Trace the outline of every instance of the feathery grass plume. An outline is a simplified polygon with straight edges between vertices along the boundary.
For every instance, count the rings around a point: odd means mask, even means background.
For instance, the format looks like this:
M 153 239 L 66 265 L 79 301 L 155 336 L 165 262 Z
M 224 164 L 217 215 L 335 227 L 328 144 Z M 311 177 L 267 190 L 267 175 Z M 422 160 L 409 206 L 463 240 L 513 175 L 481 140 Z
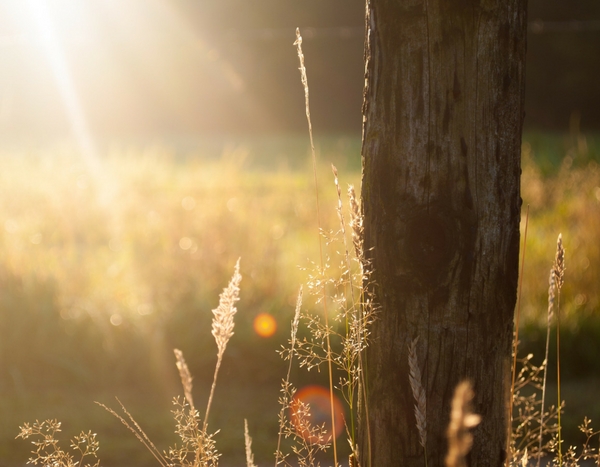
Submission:
M 352 239 L 357 259 L 359 259 L 361 266 L 363 270 L 367 269 L 365 264 L 363 232 L 364 233 L 362 210 L 360 205 L 357 200 L 354 185 L 349 185 L 348 189 L 348 193 L 350 205 L 350 211 L 351 215 L 350 226 L 352 230 Z
M 562 240 L 562 234 L 559 234 L 557 241 L 557 248 L 554 263 L 552 268 L 555 275 L 556 286 L 559 293 L 564 282 L 565 260 L 565 251 Z
M 310 107 L 309 90 L 306 70 L 302 48 L 302 38 L 299 28 L 296 28 L 296 40 L 293 44 L 297 46 L 297 52 L 300 64 L 301 80 L 305 95 L 305 108 L 308 126 L 311 149 L 315 187 L 317 216 L 319 231 L 321 233 L 321 223 L 316 162 L 316 153 L 314 143 L 310 113 Z M 326 336 L 327 356 L 327 360 L 329 380 L 330 402 L 331 410 L 331 425 L 335 428 L 335 418 L 333 394 L 333 384 L 331 346 L 329 332 Z M 323 250 L 321 237 L 319 234 L 319 242 L 321 273 L 321 277 L 324 278 L 325 272 L 325 268 Z M 323 304 L 326 328 L 329 328 L 328 320 L 327 301 L 325 288 L 323 286 Z M 333 443 L 334 465 L 337 467 L 337 446 L 335 437 L 333 437 Z
M 96 439 L 96 434 L 82 431 L 79 435 L 73 437 L 70 444 L 73 454 L 65 451 L 60 447 L 56 434 L 61 431 L 61 423 L 56 420 L 46 420 L 41 422 L 37 421 L 31 425 L 27 423 L 19 427 L 20 431 L 16 438 L 21 438 L 25 440 L 31 437 L 35 438 L 31 443 L 36 447 L 30 452 L 33 456 L 29 458 L 27 463 L 36 465 L 40 464 L 44 467 L 50 466 L 55 467 L 98 467 L 100 462 L 98 459 L 93 464 L 87 462 L 87 459 L 91 457 L 97 459 L 97 452 L 99 448 L 99 443 Z
M 238 259 L 236 263 L 233 276 L 228 285 L 221 294 L 218 307 L 213 310 L 212 333 L 217 344 L 217 362 L 207 406 L 205 418 L 201 428 L 199 412 L 194 408 L 192 394 L 192 377 L 180 350 L 175 349 L 176 363 L 181 378 L 185 396 L 183 400 L 175 398 L 173 402 L 176 407 L 173 411 L 176 427 L 175 433 L 181 438 L 181 445 L 170 447 L 167 453 L 161 453 L 152 442 L 120 401 L 121 408 L 127 419 L 103 404 L 97 403 L 122 422 L 152 454 L 162 467 L 216 467 L 219 456 L 215 446 L 214 435 L 207 432 L 207 419 L 215 389 L 218 372 L 226 346 L 233 333 L 234 324 L 233 317 L 237 311 L 235 304 L 239 299 L 239 286 L 241 279 Z
M 192 394 L 192 377 L 189 370 L 184 358 L 182 351 L 178 349 L 174 349 L 174 353 L 176 357 L 176 366 L 179 372 L 179 373 L 184 391 L 185 398 L 190 406 L 191 410 L 194 410 L 194 406 Z
M 372 270 L 370 266 L 370 261 L 365 257 L 364 250 L 364 220 L 362 210 L 353 185 L 349 185 L 348 190 L 348 194 L 350 206 L 350 225 L 352 232 L 352 239 L 355 251 L 356 258 L 360 266 L 361 288 L 361 304 L 360 306 L 362 315 L 360 321 L 365 328 L 360 329 L 361 335 L 366 339 L 369 333 L 367 328 L 373 319 L 366 316 L 374 316 L 376 313 L 371 297 L 370 286 L 370 277 Z M 361 414 L 361 401 L 364 401 L 364 405 L 367 439 L 367 455 L 370 467 L 371 451 L 371 438 L 370 421 L 367 400 L 367 387 L 365 377 L 365 362 L 363 362 L 363 352 L 359 352 L 359 357 L 361 384 L 359 387 L 358 404 L 358 413 Z M 357 465 L 359 462 L 358 452 L 355 452 Z
M 409 379 L 411 388 L 415 402 L 414 411 L 416 420 L 416 424 L 419 434 L 419 442 L 424 449 L 425 457 L 425 464 L 427 465 L 426 443 L 427 437 L 426 410 L 426 393 L 422 383 L 421 372 L 418 364 L 417 351 L 417 344 L 419 339 L 418 335 L 409 345 L 408 361 L 409 363 Z
M 213 310 L 212 333 L 215 339 L 218 348 L 216 365 L 204 419 L 204 425 L 206 427 L 216 384 L 218 374 L 225 349 L 229 340 L 233 335 L 234 322 L 233 318 L 237 311 L 235 304 L 239 299 L 239 287 L 242 277 L 239 271 L 240 259 L 238 259 L 235 266 L 233 275 L 228 285 L 220 295 L 219 304 L 217 308 Z
M 361 312 L 361 296 L 356 303 L 356 295 L 349 250 L 346 235 L 346 224 L 343 213 L 343 205 L 337 169 L 333 164 L 331 166 L 334 177 L 334 181 L 336 188 L 338 201 L 337 206 L 337 211 L 344 250 L 344 256 L 347 279 L 344 283 L 343 298 L 343 306 L 349 310 L 345 315 L 345 328 L 346 336 L 349 337 L 354 334 L 351 329 L 352 326 L 359 326 L 355 331 L 358 337 L 362 336 L 362 323 L 359 315 Z M 357 405 L 360 400 L 360 396 L 363 392 L 361 387 L 364 375 L 362 361 L 362 351 L 355 352 L 352 343 L 348 342 L 349 345 L 344 345 L 344 354 L 347 366 L 346 371 L 348 384 L 344 385 L 346 392 L 346 400 L 348 404 L 350 412 L 350 434 L 349 439 L 351 448 L 353 452 L 356 450 L 355 415 L 355 396 L 358 395 Z M 358 289 L 362 288 L 363 276 L 361 267 L 361 273 L 359 278 Z M 361 378 L 355 378 L 353 374 L 353 368 L 360 372 Z
M 339 271 L 339 276 L 324 276 L 320 269 L 309 276 L 308 289 L 317 297 L 317 304 L 329 299 L 334 309 L 333 317 L 340 325 L 330 326 L 326 316 L 310 313 L 303 313 L 301 317 L 306 323 L 310 336 L 298 342 L 296 352 L 299 358 L 300 366 L 309 369 L 333 365 L 339 369 L 342 375 L 336 385 L 349 409 L 349 417 L 345 418 L 349 444 L 355 460 L 370 467 L 371 451 L 371 443 L 367 397 L 367 388 L 364 369 L 365 361 L 364 351 L 368 345 L 370 326 L 376 317 L 377 309 L 371 297 L 370 288 L 370 273 L 369 262 L 363 257 L 358 257 L 362 249 L 362 222 L 359 205 L 355 197 L 350 202 L 350 218 L 355 227 L 352 232 L 354 236 L 353 243 L 360 246 L 351 257 L 352 247 L 348 241 L 345 215 L 337 169 L 332 165 L 337 194 L 337 205 L 336 209 L 341 226 L 337 232 L 321 233 L 327 240 L 328 244 L 341 243 L 343 249 L 337 249 L 335 253 L 339 260 L 336 266 Z M 364 459 L 360 459 L 356 439 L 356 425 L 363 422 L 365 429 L 367 445 L 365 450 Z M 327 345 L 329 339 L 336 344 L 333 348 Z M 328 261 L 327 270 L 332 269 L 332 265 Z M 352 199 L 353 190 L 349 192 Z
M 244 419 L 244 437 L 245 445 L 246 463 L 247 467 L 257 467 L 254 461 L 254 456 L 252 452 L 251 446 L 252 444 L 252 440 L 249 434 L 248 424 L 246 419 Z
M 456 387 L 452 403 L 450 422 L 447 430 L 448 446 L 448 452 L 445 461 L 446 467 L 466 467 L 466 463 L 465 458 L 472 446 L 473 437 L 469 430 L 480 423 L 480 416 L 471 412 L 471 404 L 474 394 L 470 382 L 464 381 Z
M 529 461 L 528 455 L 528 451 L 526 447 L 523 455 L 521 459 L 521 467 L 528 467 L 528 459 Z
M 564 282 L 565 260 L 565 252 L 562 241 L 562 236 L 560 233 L 557 240 L 557 246 L 555 258 L 552 268 L 552 272 L 556 289 L 557 296 L 556 317 L 556 342 L 557 364 L 557 394 L 559 411 L 558 412 L 558 465 L 562 466 L 563 462 L 562 457 L 562 444 L 561 409 L 562 403 L 561 395 L 560 348 L 560 294 L 561 288 Z

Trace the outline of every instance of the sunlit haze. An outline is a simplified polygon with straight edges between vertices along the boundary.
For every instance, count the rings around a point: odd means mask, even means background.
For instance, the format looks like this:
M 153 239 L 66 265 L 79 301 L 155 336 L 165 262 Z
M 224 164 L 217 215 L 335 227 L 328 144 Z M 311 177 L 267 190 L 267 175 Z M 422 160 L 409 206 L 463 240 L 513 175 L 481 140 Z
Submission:
M 224 113 L 232 114 L 227 102 L 236 102 L 238 113 L 251 112 L 254 119 L 260 119 L 261 110 L 245 92 L 245 81 L 232 65 L 222 57 L 219 49 L 206 42 L 197 21 L 193 26 L 177 8 L 178 3 L 159 0 L 104 1 L 43 0 L 5 0 L 0 8 L 0 135 L 10 139 L 19 138 L 69 136 L 74 137 L 87 154 L 93 153 L 93 135 L 120 134 L 137 134 L 156 127 L 167 132 L 189 133 L 224 119 Z

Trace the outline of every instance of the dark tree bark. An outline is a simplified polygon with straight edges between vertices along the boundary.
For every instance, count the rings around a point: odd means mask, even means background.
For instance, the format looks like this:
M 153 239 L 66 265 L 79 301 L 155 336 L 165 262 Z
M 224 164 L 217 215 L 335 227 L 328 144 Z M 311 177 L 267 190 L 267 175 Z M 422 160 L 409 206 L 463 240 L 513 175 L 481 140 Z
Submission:
M 362 191 L 365 220 L 365 245 L 372 259 L 375 298 L 381 309 L 367 354 L 368 408 L 372 445 L 370 463 L 365 432 L 362 437 L 361 466 L 425 466 L 414 414 L 414 401 L 409 384 L 408 344 L 418 336 L 417 355 L 427 399 L 427 454 L 429 467 L 442 466 L 447 446 L 445 435 L 453 390 L 462 379 L 470 379 L 475 390 L 474 409 L 483 419 L 474 432 L 474 445 L 469 459 L 472 466 L 501 466 L 505 458 L 513 317 L 517 288 L 520 210 L 520 148 L 523 117 L 524 67 L 526 44 L 526 0 L 368 0 L 363 142 L 363 168 Z

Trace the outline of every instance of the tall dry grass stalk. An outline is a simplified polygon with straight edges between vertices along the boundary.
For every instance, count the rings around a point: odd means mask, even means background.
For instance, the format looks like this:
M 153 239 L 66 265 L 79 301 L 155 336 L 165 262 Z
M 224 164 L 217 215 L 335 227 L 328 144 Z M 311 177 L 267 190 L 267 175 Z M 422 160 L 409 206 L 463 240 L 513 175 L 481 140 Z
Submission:
M 246 419 L 244 419 L 244 439 L 245 443 L 246 465 L 248 467 L 257 467 L 254 461 L 254 456 L 252 452 L 252 440 L 249 434 L 248 424 Z
M 547 373 L 549 353 L 550 337 L 551 325 L 554 314 L 555 288 L 555 277 L 553 269 L 552 267 L 549 274 L 547 321 L 546 343 L 545 348 L 545 354 L 543 362 L 544 372 L 542 386 L 539 435 L 539 446 L 537 463 L 537 467 L 539 467 L 541 461 L 543 437 L 544 417 L 545 402 L 547 383 Z
M 445 461 L 446 467 L 467 467 L 465 459 L 472 446 L 473 438 L 469 430 L 476 426 L 480 423 L 480 416 L 473 413 L 471 409 L 471 402 L 474 396 L 471 385 L 468 381 L 464 381 L 457 386 L 453 397 L 450 418 L 450 422 L 447 430 L 448 446 L 448 451 Z
M 370 313 L 374 311 L 372 302 L 370 299 L 370 277 L 371 271 L 370 264 L 364 253 L 364 221 L 361 206 L 357 198 L 353 184 L 348 186 L 348 195 L 350 207 L 350 224 L 352 240 L 355 252 L 355 256 L 359 264 L 359 277 L 361 278 L 360 295 L 360 305 L 359 312 L 361 315 L 361 320 L 360 335 L 367 338 L 369 330 L 364 328 L 370 324 L 367 317 Z M 369 411 L 367 400 L 368 392 L 368 388 L 365 375 L 366 369 L 366 355 L 361 351 L 359 354 L 360 380 L 362 384 L 359 386 L 358 403 L 358 414 L 362 406 L 365 416 L 358 421 L 365 423 L 365 429 L 367 440 L 367 466 L 371 467 L 372 450 L 372 446 Z M 356 464 L 359 464 L 359 457 L 358 452 L 353 454 Z
M 285 457 L 281 450 L 281 445 L 282 437 L 285 433 L 286 422 L 285 411 L 291 407 L 291 398 L 294 393 L 290 394 L 290 379 L 293 357 L 295 352 L 296 338 L 298 330 L 302 305 L 303 291 L 301 287 L 296 302 L 294 317 L 292 321 L 291 330 L 290 345 L 289 352 L 282 351 L 282 357 L 289 359 L 289 362 L 286 376 L 282 384 L 280 403 L 279 424 L 277 447 L 275 453 L 275 467 L 281 463 Z
M 560 360 L 560 292 L 564 282 L 565 262 L 565 252 L 562 240 L 562 236 L 560 233 L 557 240 L 557 246 L 555 258 L 552 268 L 553 281 L 556 289 L 556 341 L 557 363 L 557 380 L 558 416 L 558 465 L 562 467 L 562 455 L 561 411 L 562 401 L 561 397 Z
M 525 226 L 521 262 L 521 268 L 519 278 L 519 289 L 517 297 L 517 301 L 515 325 L 513 340 L 513 351 L 512 380 L 511 385 L 510 400 L 508 409 L 509 415 L 508 419 L 509 421 L 507 428 L 507 445 L 508 447 L 507 452 L 506 467 L 510 466 L 511 458 L 511 451 L 510 447 L 513 419 L 513 411 L 517 370 L 517 359 L 519 340 L 519 334 L 521 307 L 521 302 L 523 279 L 523 275 L 525 260 L 526 245 L 529 216 L 529 204 L 526 211 Z
M 225 349 L 229 340 L 233 335 L 234 322 L 233 318 L 237 311 L 235 304 L 239 299 L 239 287 L 242 277 L 239 271 L 240 258 L 238 259 L 235 266 L 233 275 L 228 285 L 220 295 L 219 306 L 213 310 L 212 333 L 215 339 L 218 348 L 216 365 L 204 419 L 205 428 L 208 421 L 209 413 L 215 390 L 217 378 Z
M 350 221 L 347 226 L 337 169 L 332 167 L 338 197 L 337 202 L 337 212 L 341 227 L 336 232 L 322 233 L 329 245 L 341 244 L 341 248 L 337 248 L 335 254 L 340 262 L 327 263 L 327 269 L 332 272 L 326 278 L 322 277 L 320 269 L 310 277 L 308 287 L 317 297 L 317 303 L 321 302 L 323 290 L 325 289 L 333 310 L 330 322 L 313 313 L 305 313 L 301 316 L 309 332 L 309 336 L 298 342 L 297 350 L 300 366 L 308 369 L 319 368 L 332 363 L 342 373 L 335 386 L 344 399 L 349 409 L 349 416 L 345 418 L 346 430 L 351 451 L 351 462 L 355 464 L 371 466 L 371 442 L 367 396 L 368 389 L 365 376 L 365 367 L 366 361 L 364 352 L 368 345 L 371 324 L 374 320 L 378 311 L 372 300 L 371 270 L 369 261 L 364 257 L 363 246 L 362 214 L 353 187 L 349 188 Z M 356 430 L 359 422 L 362 426 L 366 441 L 365 453 L 359 453 Z M 346 235 L 351 228 L 355 254 L 351 255 L 352 248 Z M 335 344 L 334 348 L 327 347 L 326 343 L 329 336 Z M 339 276 L 333 273 L 339 271 Z
M 409 352 L 408 356 L 409 366 L 409 380 L 415 403 L 414 409 L 416 424 L 419 434 L 419 441 L 424 450 L 425 464 L 427 467 L 427 453 L 426 444 L 427 440 L 426 405 L 426 393 L 422 383 L 421 373 L 418 362 L 417 351 L 417 345 L 419 338 L 418 335 L 409 345 Z
M 120 421 L 146 448 L 149 451 L 162 467 L 170 467 L 168 461 L 163 454 L 156 447 L 125 407 L 117 397 L 117 401 L 126 417 L 120 415 L 116 411 L 102 403 L 96 402 L 96 403 L 107 411 Z
M 308 81 L 307 76 L 302 48 L 302 37 L 298 28 L 296 30 L 296 40 L 293 44 L 297 46 L 297 52 L 300 64 L 301 81 L 303 86 L 305 97 L 305 108 L 309 132 L 315 188 L 317 217 L 319 233 L 319 243 L 321 274 L 322 279 L 324 279 L 325 273 L 325 265 L 321 235 L 321 221 L 319 200 L 316 157 L 310 112 L 310 105 Z M 328 368 L 331 416 L 331 426 L 335 428 L 335 417 L 333 393 L 332 359 L 331 354 L 331 344 L 328 332 L 326 338 Z M 327 299 L 325 287 L 323 287 L 323 304 L 326 327 L 329 327 L 328 320 Z M 337 446 L 335 436 L 332 436 L 334 459 L 334 465 L 337 467 L 338 463 L 337 458 Z
M 194 406 L 192 394 L 192 390 L 193 386 L 192 381 L 192 377 L 184 358 L 182 351 L 178 349 L 174 349 L 174 353 L 176 358 L 176 366 L 178 370 L 181 380 L 184 391 L 184 395 L 191 409 L 194 410 Z
M 216 385 L 218 373 L 226 346 L 233 334 L 234 324 L 233 318 L 237 311 L 235 305 L 239 298 L 239 285 L 242 278 L 239 271 L 239 258 L 235 266 L 233 275 L 228 285 L 220 295 L 219 304 L 213 311 L 212 333 L 217 345 L 217 361 L 203 423 L 194 405 L 192 394 L 193 387 L 191 374 L 181 351 L 174 348 L 176 364 L 181 380 L 184 392 L 184 399 L 175 398 L 173 402 L 175 406 L 173 414 L 176 425 L 175 431 L 182 443 L 169 448 L 167 452 L 160 452 L 121 402 L 117 399 L 125 416 L 120 415 L 112 409 L 101 403 L 96 403 L 115 416 L 149 450 L 162 467 L 217 467 L 220 454 L 217 452 L 213 434 L 208 433 L 208 417 Z
M 347 336 L 351 334 L 350 326 L 355 322 L 359 327 L 356 331 L 360 337 L 364 332 L 363 323 L 359 315 L 362 311 L 362 292 L 358 304 L 355 300 L 356 295 L 356 288 L 361 289 L 364 278 L 363 275 L 362 262 L 358 261 L 361 266 L 361 274 L 359 277 L 360 284 L 355 284 L 352 269 L 351 261 L 346 234 L 346 223 L 343 212 L 343 205 L 337 169 L 333 164 L 331 166 L 334 177 L 334 181 L 336 188 L 338 201 L 336 210 L 339 218 L 342 241 L 344 248 L 344 259 L 348 280 L 344 284 L 344 302 L 349 304 L 349 313 L 345 317 L 345 331 Z M 346 385 L 347 392 L 346 397 L 350 411 L 350 443 L 354 455 L 358 460 L 355 426 L 355 396 L 357 396 L 357 406 L 361 401 L 361 396 L 366 395 L 363 384 L 364 380 L 364 372 L 362 358 L 362 352 L 358 352 L 357 357 L 358 360 L 356 364 L 360 377 L 356 379 L 357 384 L 350 384 Z M 352 370 L 353 364 L 352 347 L 348 346 L 345 350 L 346 356 L 346 360 L 352 362 L 346 370 L 348 382 L 353 380 Z M 355 206 L 352 205 L 352 198 L 350 198 L 351 207 L 350 211 L 351 215 L 351 223 L 356 215 L 353 211 L 358 205 L 354 199 Z M 353 238 L 357 234 L 353 231 Z M 367 405 L 365 397 L 365 406 Z

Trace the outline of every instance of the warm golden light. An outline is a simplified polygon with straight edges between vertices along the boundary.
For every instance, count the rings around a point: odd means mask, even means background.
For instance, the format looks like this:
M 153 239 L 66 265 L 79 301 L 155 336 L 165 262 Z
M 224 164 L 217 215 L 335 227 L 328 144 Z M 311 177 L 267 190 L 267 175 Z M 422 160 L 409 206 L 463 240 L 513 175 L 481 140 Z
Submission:
M 274 318 L 270 314 L 266 313 L 260 313 L 254 320 L 254 329 L 257 334 L 261 337 L 271 337 L 275 333 L 277 328 L 277 324 Z
M 134 0 L 125 2 L 94 0 L 85 1 L 3 0 L 0 6 L 0 67 L 3 71 L 3 81 L 0 90 L 0 135 L 31 139 L 32 135 L 49 137 L 53 140 L 72 138 L 94 171 L 97 158 L 94 153 L 102 153 L 103 143 L 149 135 L 167 137 L 195 134 L 200 128 L 206 131 L 243 119 L 239 114 L 250 114 L 253 120 L 261 120 L 263 104 L 252 97 L 243 74 L 230 61 L 223 38 L 204 29 L 201 15 L 191 17 L 178 2 Z
M 331 442 L 331 403 L 330 393 L 326 388 L 316 385 L 310 385 L 303 388 L 296 393 L 292 402 L 291 411 L 291 418 L 297 432 L 308 441 L 315 443 Z M 333 399 L 333 408 L 335 423 L 335 429 L 333 432 L 336 438 L 341 434 L 344 429 L 344 414 L 343 407 L 339 399 L 334 394 Z M 318 434 L 314 429 L 324 424 L 326 432 L 320 440 Z M 304 412 L 308 408 L 309 416 Z

